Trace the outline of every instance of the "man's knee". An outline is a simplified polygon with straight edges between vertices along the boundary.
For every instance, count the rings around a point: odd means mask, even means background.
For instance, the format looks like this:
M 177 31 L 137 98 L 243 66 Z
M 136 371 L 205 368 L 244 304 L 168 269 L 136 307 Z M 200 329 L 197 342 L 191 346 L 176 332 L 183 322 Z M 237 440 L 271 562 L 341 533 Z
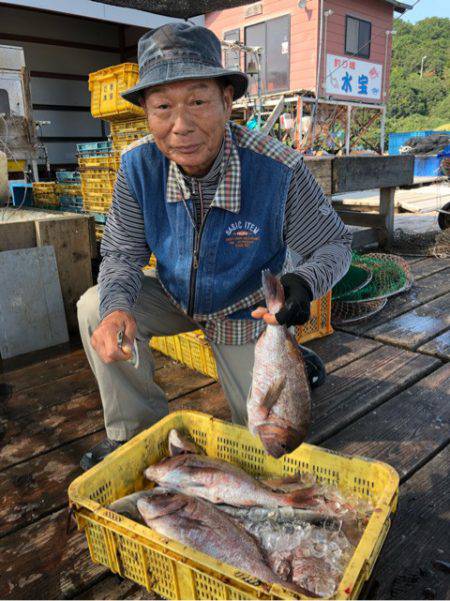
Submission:
M 88 327 L 91 329 L 95 329 L 100 320 L 99 313 L 99 305 L 98 286 L 93 286 L 86 291 L 80 298 L 77 303 L 77 308 L 78 320 L 80 328 Z

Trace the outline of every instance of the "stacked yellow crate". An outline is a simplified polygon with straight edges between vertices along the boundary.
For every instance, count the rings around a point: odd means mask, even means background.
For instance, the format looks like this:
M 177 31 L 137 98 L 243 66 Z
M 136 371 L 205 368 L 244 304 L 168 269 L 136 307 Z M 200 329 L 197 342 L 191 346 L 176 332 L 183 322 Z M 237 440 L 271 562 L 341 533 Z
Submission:
M 89 89 L 91 93 L 91 113 L 94 118 L 100 118 L 109 122 L 111 131 L 111 142 L 106 142 L 78 145 L 79 167 L 82 185 L 83 205 L 84 210 L 94 214 L 97 223 L 96 232 L 97 239 L 101 239 L 107 212 L 111 204 L 116 175 L 120 162 L 120 151 L 131 142 L 147 134 L 147 123 L 142 109 L 128 102 L 121 97 L 121 93 L 136 84 L 138 79 L 138 65 L 134 63 L 123 63 L 94 72 L 89 75 Z
M 130 119 L 111 122 L 110 126 L 111 130 L 111 136 L 113 147 L 120 152 L 129 144 L 145 136 L 149 133 L 147 120 L 144 116 L 140 118 Z
M 56 184 L 55 180 L 50 182 L 33 182 L 33 190 L 34 206 L 41 208 L 55 209 L 59 208 L 59 198 L 57 194 Z

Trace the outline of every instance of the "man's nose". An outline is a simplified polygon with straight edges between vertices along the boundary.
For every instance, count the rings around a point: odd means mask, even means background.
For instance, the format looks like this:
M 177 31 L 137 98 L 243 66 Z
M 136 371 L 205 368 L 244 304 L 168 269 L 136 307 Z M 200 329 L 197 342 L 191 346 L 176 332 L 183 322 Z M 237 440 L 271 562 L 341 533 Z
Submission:
M 190 133 L 194 130 L 194 125 L 189 113 L 186 109 L 186 107 L 181 107 L 176 110 L 175 116 L 174 114 L 173 119 L 172 133 L 180 135 L 186 135 Z

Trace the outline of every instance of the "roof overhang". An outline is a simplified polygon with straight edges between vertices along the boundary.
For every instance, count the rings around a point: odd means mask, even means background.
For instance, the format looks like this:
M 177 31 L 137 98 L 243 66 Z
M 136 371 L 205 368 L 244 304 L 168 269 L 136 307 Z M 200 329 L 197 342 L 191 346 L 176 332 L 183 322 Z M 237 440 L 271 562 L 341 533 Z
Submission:
M 408 10 L 412 9 L 411 5 L 406 4 L 403 2 L 398 1 L 400 0 L 386 0 L 389 4 L 393 5 L 395 11 L 400 13 L 402 14 Z
M 255 0 L 94 0 L 95 2 L 134 9 L 175 18 L 187 19 L 192 17 L 219 10 L 223 10 L 247 4 L 253 3 Z

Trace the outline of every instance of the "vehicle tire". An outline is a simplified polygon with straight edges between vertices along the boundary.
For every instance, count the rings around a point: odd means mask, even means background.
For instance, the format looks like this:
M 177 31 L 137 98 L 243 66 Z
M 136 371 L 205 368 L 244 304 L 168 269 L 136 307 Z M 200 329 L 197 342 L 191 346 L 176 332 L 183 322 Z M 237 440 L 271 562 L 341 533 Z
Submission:
M 444 230 L 450 228 L 450 214 L 439 212 L 438 217 L 438 224 L 441 230 Z M 447 202 L 442 208 L 442 210 L 450 212 L 450 202 Z

